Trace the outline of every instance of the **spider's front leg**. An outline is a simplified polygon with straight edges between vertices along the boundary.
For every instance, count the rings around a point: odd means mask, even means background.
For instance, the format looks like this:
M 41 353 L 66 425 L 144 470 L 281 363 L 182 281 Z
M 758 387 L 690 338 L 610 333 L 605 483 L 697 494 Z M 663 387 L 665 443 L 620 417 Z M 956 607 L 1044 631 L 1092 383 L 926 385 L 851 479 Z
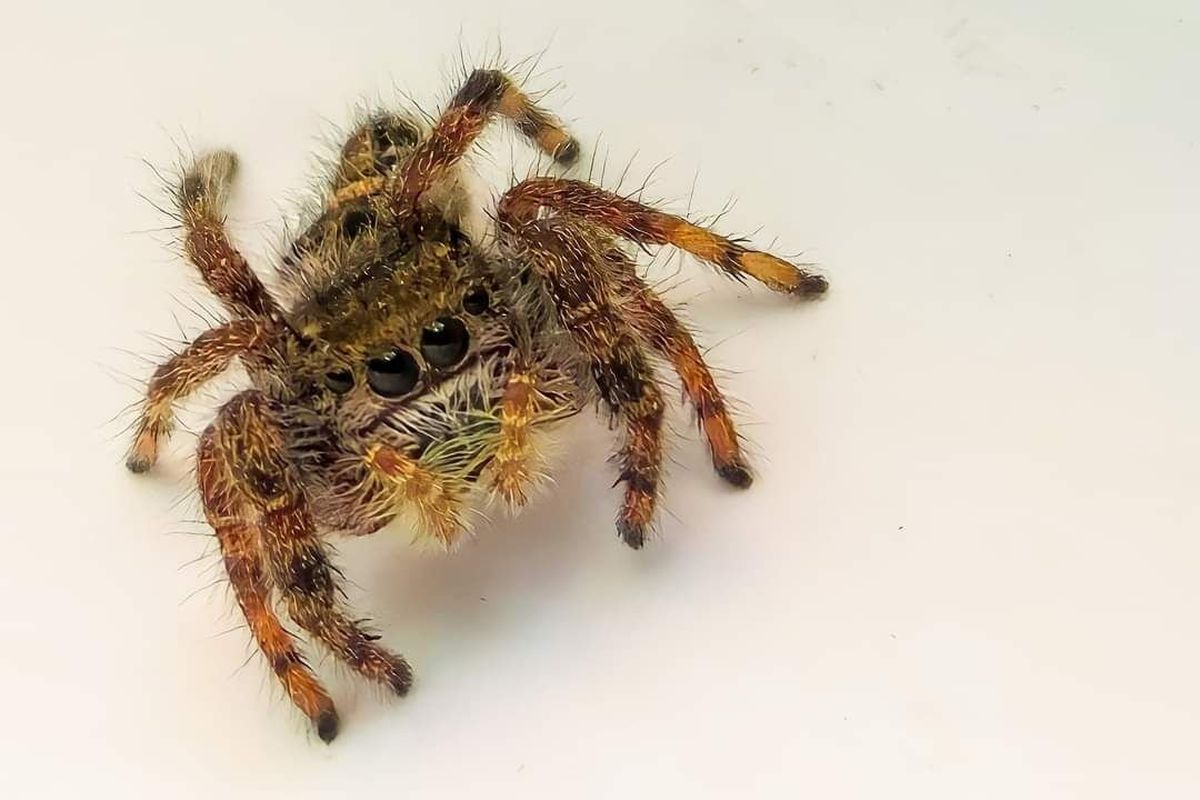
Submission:
M 541 278 L 551 297 L 558 319 L 590 363 L 592 375 L 601 399 L 625 423 L 625 440 L 619 455 L 620 479 L 625 485 L 625 496 L 616 526 L 621 537 L 633 549 L 642 547 L 653 519 L 657 500 L 662 458 L 663 397 L 640 341 L 613 302 L 616 288 L 604 268 L 602 251 L 594 237 L 568 220 L 539 220 L 506 232 L 508 246 L 517 250 Z
M 317 532 L 295 470 L 283 454 L 283 435 L 268 400 L 256 391 L 242 392 L 223 407 L 217 420 L 205 432 L 201 439 L 198 478 L 208 520 L 217 532 L 233 588 L 256 640 L 291 699 L 313 723 L 321 739 L 329 742 L 337 733 L 337 715 L 326 691 L 319 685 L 266 600 L 272 587 L 278 592 L 292 620 L 360 674 L 404 695 L 412 683 L 412 671 L 406 661 L 376 644 L 377 636 L 362 627 L 343 609 L 335 577 L 337 573 Z

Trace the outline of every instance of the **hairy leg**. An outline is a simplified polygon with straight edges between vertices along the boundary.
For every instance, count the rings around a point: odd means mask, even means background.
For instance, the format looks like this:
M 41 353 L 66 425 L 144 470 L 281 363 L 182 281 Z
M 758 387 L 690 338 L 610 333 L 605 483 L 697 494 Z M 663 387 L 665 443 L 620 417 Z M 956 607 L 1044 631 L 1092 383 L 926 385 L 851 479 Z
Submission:
M 579 148 L 577 141 L 568 134 L 557 119 L 534 103 L 502 72 L 495 70 L 475 70 L 458 90 L 426 139 L 419 144 L 414 153 L 401 170 L 392 201 L 397 211 L 401 212 L 414 206 L 418 197 L 427 191 L 452 166 L 463 157 L 493 116 L 498 114 L 511 120 L 518 130 L 559 163 L 570 164 L 578 158 Z
M 235 317 L 263 317 L 278 312 L 278 307 L 244 258 L 232 245 L 225 229 L 225 208 L 237 166 L 236 155 L 226 151 L 217 151 L 201 155 L 185 173 L 176 196 L 185 234 L 184 247 L 186 255 L 197 266 L 206 285 Z
M 125 464 L 131 471 L 139 473 L 149 470 L 156 461 L 160 441 L 169 433 L 173 423 L 173 405 L 225 370 L 234 358 L 261 345 L 269 328 L 264 321 L 243 319 L 224 324 L 204 332 L 184 350 L 157 368 L 150 381 L 140 417 L 136 429 L 135 440 Z
M 320 737 L 327 742 L 333 740 L 338 728 L 338 718 L 333 702 L 307 665 L 291 634 L 282 626 L 271 605 L 271 589 L 257 531 L 251 521 L 255 513 L 242 500 L 232 478 L 230 456 L 218 443 L 216 425 L 209 427 L 201 437 L 197 461 L 198 481 L 207 519 L 216 533 L 232 588 L 255 641 L 292 702 L 314 725 Z
M 405 660 L 376 644 L 377 637 L 348 616 L 341 603 L 333 566 L 315 528 L 306 499 L 293 468 L 283 455 L 283 439 L 268 400 L 256 391 L 240 393 L 223 408 L 216 426 L 216 446 L 228 461 L 235 489 L 257 514 L 256 522 L 269 575 L 293 621 L 361 675 L 383 684 L 402 696 L 411 685 L 412 671 Z
M 629 315 L 632 325 L 647 343 L 666 358 L 679 376 L 685 393 L 695 409 L 699 426 L 709 447 L 714 468 L 722 479 L 739 488 L 748 488 L 752 482 L 752 475 L 743 457 L 737 432 L 723 396 L 694 339 L 685 326 L 649 286 L 634 273 L 632 264 L 626 262 L 627 267 L 618 274 L 623 290 L 622 305 Z
M 673 245 L 718 268 L 734 278 L 753 277 L 775 291 L 801 296 L 822 295 L 828 287 L 825 277 L 802 269 L 770 254 L 753 250 L 677 216 L 671 215 L 582 181 L 551 178 L 536 178 L 521 182 L 506 192 L 499 203 L 498 218 L 501 225 L 513 230 L 537 218 L 542 209 L 597 225 L 617 235 L 643 245 Z
M 620 478 L 625 484 L 625 495 L 617 523 L 618 532 L 629 546 L 640 549 L 653 518 L 657 500 L 662 458 L 662 428 L 664 403 L 651 366 L 644 355 L 640 341 L 611 301 L 616 291 L 602 262 L 603 254 L 597 241 L 567 220 L 542 220 L 507 232 L 509 246 L 517 248 L 546 285 L 559 320 L 588 360 L 601 399 L 625 422 L 625 441 L 619 454 Z

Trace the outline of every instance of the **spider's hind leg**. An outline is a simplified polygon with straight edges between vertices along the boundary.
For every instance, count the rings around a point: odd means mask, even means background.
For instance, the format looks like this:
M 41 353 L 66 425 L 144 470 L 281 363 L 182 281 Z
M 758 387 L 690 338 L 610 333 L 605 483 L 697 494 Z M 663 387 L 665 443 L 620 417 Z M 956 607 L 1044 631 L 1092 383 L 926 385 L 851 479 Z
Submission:
M 225 211 L 238 164 L 236 156 L 230 151 L 212 151 L 198 156 L 184 174 L 177 192 L 177 200 L 184 231 L 184 251 L 199 270 L 206 285 L 218 297 L 229 312 L 237 317 L 264 317 L 279 311 L 276 304 L 242 255 L 232 244 L 225 228 Z
M 497 115 L 509 119 L 522 134 L 559 164 L 570 165 L 576 161 L 580 150 L 578 142 L 555 117 L 536 103 L 517 86 L 515 82 L 501 71 L 477 69 L 469 75 L 434 125 L 429 135 L 418 147 L 401 171 L 401 180 L 396 183 L 391 201 L 399 212 L 409 208 L 464 156 L 492 118 Z

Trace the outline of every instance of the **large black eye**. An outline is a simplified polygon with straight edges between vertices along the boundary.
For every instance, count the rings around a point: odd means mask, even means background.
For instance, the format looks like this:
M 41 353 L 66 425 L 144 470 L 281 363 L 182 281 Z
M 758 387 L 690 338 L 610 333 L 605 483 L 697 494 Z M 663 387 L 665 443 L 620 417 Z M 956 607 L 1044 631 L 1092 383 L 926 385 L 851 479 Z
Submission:
M 490 300 L 487 290 L 481 286 L 471 287 L 464 295 L 462 302 L 464 311 L 472 315 L 477 316 L 482 314 L 488 309 Z
M 423 329 L 421 341 L 421 352 L 427 362 L 433 367 L 444 368 L 457 364 L 467 352 L 469 343 L 469 334 L 466 327 L 462 321 L 453 317 L 441 317 Z
M 367 381 L 372 390 L 381 396 L 391 398 L 403 396 L 414 390 L 420 376 L 420 368 L 415 359 L 409 352 L 398 350 L 384 356 L 370 359 L 367 363 Z
M 349 369 L 337 369 L 326 373 L 324 380 L 326 386 L 332 391 L 337 394 L 344 394 L 350 391 L 354 385 L 354 375 Z

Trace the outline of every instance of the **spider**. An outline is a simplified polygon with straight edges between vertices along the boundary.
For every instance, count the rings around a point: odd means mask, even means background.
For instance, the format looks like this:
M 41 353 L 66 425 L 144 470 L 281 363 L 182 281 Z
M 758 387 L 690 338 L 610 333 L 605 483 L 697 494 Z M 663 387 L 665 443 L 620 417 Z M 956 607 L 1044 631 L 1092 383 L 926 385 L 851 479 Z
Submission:
M 278 612 L 362 677 L 404 696 L 414 677 L 407 660 L 385 648 L 344 602 L 325 538 L 333 534 L 364 535 L 380 529 L 403 508 L 415 513 L 419 533 L 450 546 L 468 525 L 467 509 L 492 499 L 517 510 L 543 472 L 536 445 L 540 433 L 589 404 L 606 409 L 624 435 L 616 460 L 624 493 L 615 527 L 626 545 L 641 549 L 654 518 L 662 463 L 664 402 L 656 362 L 677 372 L 719 476 L 735 487 L 748 487 L 752 479 L 725 401 L 689 332 L 640 276 L 627 246 L 674 246 L 742 281 L 748 275 L 780 293 L 812 298 L 827 291 L 825 278 L 647 205 L 579 180 L 534 176 L 507 189 L 491 215 L 489 247 L 467 233 L 463 159 L 488 122 L 502 117 L 560 166 L 578 160 L 579 142 L 500 70 L 472 71 L 437 119 L 426 125 L 403 113 L 376 113 L 356 128 L 342 147 L 318 215 L 280 258 L 279 277 L 291 300 L 271 294 L 231 243 L 223 216 L 238 163 L 232 152 L 203 153 L 186 169 L 175 193 L 186 255 L 228 313 L 229 321 L 209 329 L 153 372 L 126 464 L 136 474 L 149 470 L 172 426 L 172 406 L 240 359 L 253 386 L 227 401 L 199 438 L 196 473 L 200 496 L 234 594 L 254 639 L 289 698 L 327 743 L 339 732 L 338 712 Z

